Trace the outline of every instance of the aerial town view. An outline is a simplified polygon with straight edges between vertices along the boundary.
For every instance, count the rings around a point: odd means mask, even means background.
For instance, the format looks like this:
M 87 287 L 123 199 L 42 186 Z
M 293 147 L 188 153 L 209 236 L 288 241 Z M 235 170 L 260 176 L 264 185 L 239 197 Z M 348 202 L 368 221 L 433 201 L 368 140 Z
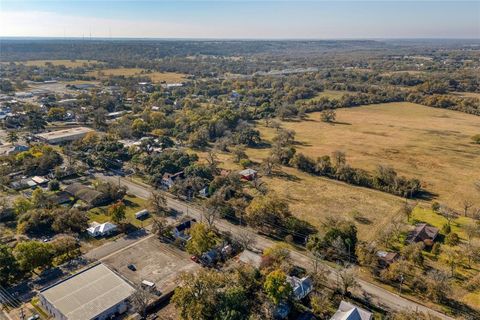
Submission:
M 435 0 L 344 0 L 198 0 L 184 1 L 162 0 L 0 0 L 0 320 L 141 320 L 431 320 L 480 320 L 480 1 Z

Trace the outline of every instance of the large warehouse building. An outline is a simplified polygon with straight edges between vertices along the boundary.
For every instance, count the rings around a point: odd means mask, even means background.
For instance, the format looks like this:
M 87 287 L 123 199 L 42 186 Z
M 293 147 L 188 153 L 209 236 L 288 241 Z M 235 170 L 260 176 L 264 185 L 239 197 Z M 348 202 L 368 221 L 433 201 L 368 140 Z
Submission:
M 51 144 L 59 144 L 73 141 L 81 139 L 86 136 L 87 133 L 95 131 L 93 129 L 86 127 L 77 127 L 73 128 L 42 133 L 35 135 L 35 137 L 41 141 Z
M 103 264 L 97 264 L 78 273 L 58 283 L 44 289 L 40 293 L 40 302 L 42 306 L 54 319 L 65 320 L 103 320 L 115 315 L 124 313 L 127 309 L 127 299 L 134 293 L 135 289 Z

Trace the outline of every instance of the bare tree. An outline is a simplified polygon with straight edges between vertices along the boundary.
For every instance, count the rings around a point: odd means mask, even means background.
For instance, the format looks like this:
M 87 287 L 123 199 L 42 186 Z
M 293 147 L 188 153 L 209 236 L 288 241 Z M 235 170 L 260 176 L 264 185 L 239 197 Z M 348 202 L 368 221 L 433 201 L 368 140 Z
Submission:
M 219 170 L 218 169 L 218 157 L 215 150 L 209 150 L 207 154 L 206 160 L 210 169 L 214 175 L 218 174 Z
M 166 197 L 160 192 L 158 191 L 152 191 L 150 197 L 148 201 L 148 205 L 151 212 L 152 213 L 159 216 L 166 216 L 168 212 Z
M 256 243 L 255 236 L 250 232 L 246 230 L 242 230 L 237 233 L 236 234 L 235 239 L 241 246 L 244 250 L 252 248 L 255 244 Z
M 464 211 L 464 216 L 467 216 L 468 215 L 468 211 L 472 206 L 473 208 L 473 203 L 472 201 L 468 199 L 464 199 L 462 203 Z
M 146 315 L 148 306 L 150 301 L 152 297 L 151 293 L 144 289 L 140 287 L 138 287 L 135 292 L 134 292 L 130 298 L 130 302 L 133 310 L 138 313 L 143 317 L 147 316 Z
M 407 217 L 407 221 L 408 223 L 410 219 L 417 204 L 416 202 L 412 203 L 405 199 L 405 202 L 401 209 L 401 212 Z
M 349 294 L 349 290 L 358 287 L 358 283 L 356 279 L 356 272 L 354 268 L 352 267 L 347 267 L 337 273 L 337 285 L 343 295 L 347 295 Z
M 152 233 L 156 234 L 159 239 L 164 239 L 168 238 L 172 230 L 172 226 L 168 224 L 165 218 L 163 217 L 154 217 L 152 221 Z
M 450 227 L 451 222 L 458 216 L 456 212 L 452 209 L 445 205 L 441 205 L 439 209 L 439 211 L 440 215 L 441 215 L 447 219 L 447 222 Z

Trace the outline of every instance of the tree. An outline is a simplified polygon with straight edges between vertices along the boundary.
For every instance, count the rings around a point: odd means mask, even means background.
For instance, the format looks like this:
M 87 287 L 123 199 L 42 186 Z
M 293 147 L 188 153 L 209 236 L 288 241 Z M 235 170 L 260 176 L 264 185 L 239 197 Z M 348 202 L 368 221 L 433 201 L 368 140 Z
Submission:
M 0 286 L 6 286 L 19 275 L 19 270 L 17 262 L 13 254 L 11 249 L 6 245 L 0 244 Z
M 59 181 L 54 179 L 55 180 L 51 180 L 48 184 L 48 189 L 51 191 L 56 191 L 60 189 L 60 185 Z
M 411 203 L 406 200 L 403 206 L 402 207 L 401 211 L 407 218 L 407 222 L 411 221 L 410 220 L 411 215 L 412 215 L 415 208 L 417 204 L 415 203 Z
M 261 229 L 272 232 L 277 232 L 279 231 L 277 227 L 283 223 L 287 217 L 291 216 L 288 206 L 288 203 L 284 200 L 272 194 L 264 196 L 256 196 L 246 209 L 246 218 L 250 225 L 261 228 Z
M 155 216 L 154 218 L 153 216 L 152 227 L 152 232 L 157 235 L 158 238 L 162 240 L 163 239 L 168 239 L 171 235 L 171 234 L 173 227 L 167 223 L 166 219 L 163 217 Z
M 69 235 L 62 235 L 55 238 L 51 243 L 52 249 L 55 256 L 59 257 L 64 256 L 66 261 L 77 255 L 80 254 L 77 241 L 75 238 Z
M 447 223 L 449 227 L 450 226 L 452 221 L 458 217 L 457 213 L 452 209 L 445 205 L 440 205 L 439 212 L 440 216 L 441 215 L 447 219 Z
M 402 249 L 402 253 L 403 255 L 407 260 L 412 262 L 421 267 L 422 267 L 424 263 L 423 248 L 424 244 L 421 242 L 417 243 L 413 243 L 406 246 Z
M 445 247 L 444 252 L 444 258 L 445 262 L 450 268 L 451 273 L 451 277 L 454 277 L 456 268 L 458 265 L 462 263 L 463 257 L 461 253 L 462 252 L 455 248 L 449 248 Z
M 438 257 L 441 252 L 441 246 L 439 242 L 435 242 L 432 248 L 432 253 L 435 257 L 435 259 L 438 259 Z
M 256 293 L 255 278 L 250 274 L 239 269 L 232 271 L 220 272 L 213 270 L 203 269 L 195 273 L 182 273 L 179 278 L 180 282 L 175 290 L 172 301 L 179 312 L 182 319 L 191 320 L 222 320 L 226 319 L 233 320 L 247 319 L 249 316 L 249 310 Z
M 325 291 L 317 293 L 311 295 L 310 297 L 310 301 L 313 313 L 321 319 L 327 319 L 334 312 L 335 308 L 333 304 L 332 299 Z
M 245 230 L 238 230 L 240 231 L 236 232 L 234 237 L 235 241 L 239 243 L 241 247 L 245 250 L 250 249 L 255 245 L 256 241 L 254 234 L 252 234 L 252 232 Z
M 464 216 L 466 217 L 468 214 L 468 210 L 474 205 L 472 201 L 468 199 L 464 199 L 462 203 L 462 204 L 464 211 Z
M 217 241 L 217 236 L 213 231 L 208 229 L 206 225 L 202 223 L 195 223 L 190 229 L 190 234 L 191 238 L 186 245 L 186 249 L 188 253 L 193 254 L 199 256 L 205 252 L 206 252 L 216 245 Z
M 8 131 L 7 138 L 6 136 L 6 141 L 14 145 L 19 141 L 19 137 L 16 131 Z
M 107 213 L 111 218 L 113 222 L 118 223 L 122 222 L 126 217 L 126 208 L 125 204 L 121 201 L 119 201 L 109 206 L 108 209 Z
M 335 121 L 336 117 L 336 113 L 334 109 L 328 109 L 321 112 L 321 119 L 324 123 L 325 122 L 331 123 Z
M 347 295 L 349 294 L 349 290 L 354 288 L 358 286 L 358 282 L 356 280 L 356 273 L 354 268 L 352 267 L 346 267 L 337 273 L 337 285 L 343 295 Z
M 93 127 L 98 130 L 101 131 L 105 131 L 108 126 L 106 120 L 106 115 L 107 113 L 105 109 L 103 108 L 97 108 L 93 113 Z
M 27 118 L 26 127 L 31 131 L 35 133 L 45 129 L 47 123 L 40 112 L 36 110 L 32 110 L 27 113 Z
M 15 246 L 14 253 L 15 257 L 18 262 L 21 269 L 27 272 L 35 272 L 35 268 L 42 268 L 51 266 L 53 257 L 51 247 L 48 243 L 44 243 L 37 241 L 27 241 L 19 243 Z
M 152 297 L 151 293 L 144 289 L 140 287 L 137 287 L 135 291 L 130 297 L 130 302 L 133 310 L 139 314 L 143 317 L 145 317 L 146 316 L 147 308 Z
M 443 301 L 447 296 L 450 289 L 450 285 L 448 280 L 448 276 L 443 272 L 438 270 L 433 270 L 427 274 L 427 290 L 428 296 L 437 302 Z
M 480 226 L 472 223 L 464 225 L 464 231 L 467 236 L 469 243 L 471 243 L 472 239 L 479 237 L 480 237 Z
M 292 293 L 292 289 L 291 285 L 287 281 L 286 274 L 281 270 L 278 269 L 271 272 L 266 276 L 265 281 L 263 287 L 268 298 L 276 305 L 290 297 Z
M 54 220 L 52 226 L 53 230 L 58 233 L 80 233 L 84 231 L 88 228 L 88 216 L 83 212 L 75 208 L 68 209 L 60 208 L 54 210 L 53 213 Z
M 445 238 L 445 243 L 450 246 L 455 246 L 459 244 L 460 243 L 460 239 L 457 233 L 449 233 Z
M 472 136 L 472 138 L 471 138 L 473 142 L 473 143 L 478 144 L 480 144 L 480 134 L 475 134 L 477 135 Z
M 36 188 L 32 193 L 31 202 L 34 208 L 45 208 L 49 207 L 48 198 L 47 194 L 40 188 Z
M 25 213 L 32 208 L 33 208 L 33 204 L 27 199 L 26 198 L 21 196 L 16 198 L 13 203 L 13 209 L 16 215 L 20 215 L 24 213 Z
M 248 159 L 248 157 L 245 151 L 245 147 L 242 145 L 238 145 L 232 148 L 233 160 L 235 163 L 239 163 L 241 159 Z
M 156 191 L 152 191 L 150 197 L 148 201 L 148 206 L 151 213 L 160 216 L 165 216 L 168 214 L 169 210 L 168 210 L 166 197 L 160 192 Z
M 202 212 L 202 218 L 205 223 L 209 229 L 213 229 L 215 222 L 221 215 L 222 210 L 225 208 L 225 196 L 222 188 L 214 193 L 211 197 L 207 199 L 205 208 Z

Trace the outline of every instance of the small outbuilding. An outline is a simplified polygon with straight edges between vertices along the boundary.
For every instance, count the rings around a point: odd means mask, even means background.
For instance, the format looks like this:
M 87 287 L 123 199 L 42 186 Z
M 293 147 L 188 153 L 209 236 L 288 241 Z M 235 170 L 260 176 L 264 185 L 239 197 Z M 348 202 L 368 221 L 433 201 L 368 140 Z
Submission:
M 255 179 L 257 175 L 257 171 L 253 169 L 249 168 L 247 169 L 245 169 L 239 172 L 240 177 L 245 180 L 250 181 L 254 180 Z

